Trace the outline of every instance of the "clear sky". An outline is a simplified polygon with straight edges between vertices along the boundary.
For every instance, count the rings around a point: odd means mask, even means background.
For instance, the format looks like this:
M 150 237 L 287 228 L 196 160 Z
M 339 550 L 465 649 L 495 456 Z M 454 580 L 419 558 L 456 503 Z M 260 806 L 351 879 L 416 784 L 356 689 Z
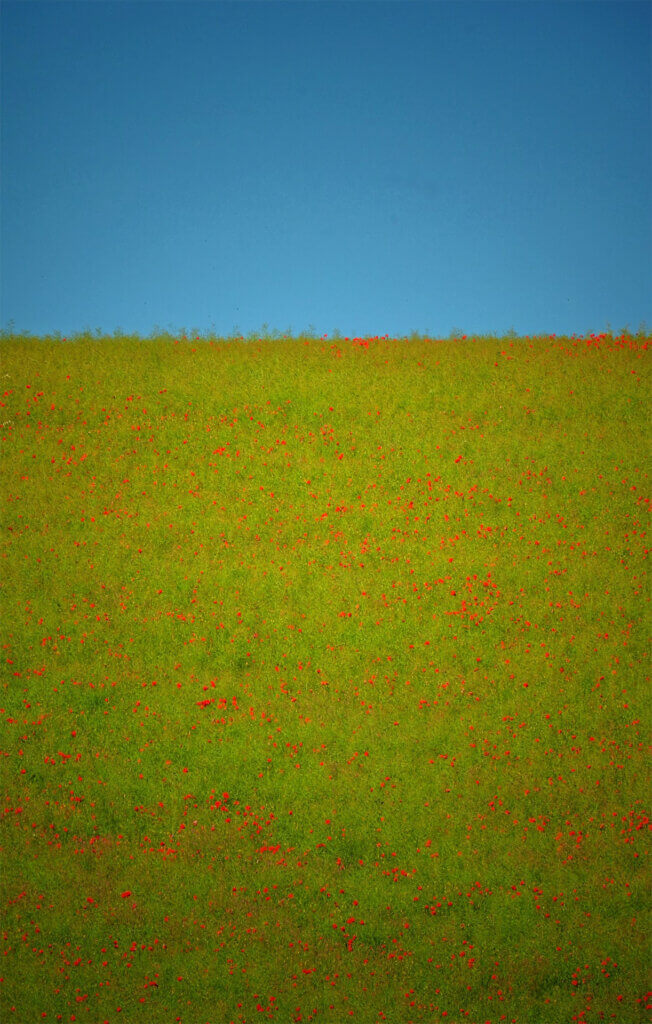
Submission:
M 304 0 L 300 2 L 180 2 L 166 1 L 5 2 L 0 5 L 2 60 L 1 325 L 37 334 L 98 329 L 148 335 L 156 328 L 226 334 L 306 330 L 347 336 L 507 332 L 571 334 L 652 324 L 652 5 L 646 2 L 492 2 L 419 2 L 415 0 Z

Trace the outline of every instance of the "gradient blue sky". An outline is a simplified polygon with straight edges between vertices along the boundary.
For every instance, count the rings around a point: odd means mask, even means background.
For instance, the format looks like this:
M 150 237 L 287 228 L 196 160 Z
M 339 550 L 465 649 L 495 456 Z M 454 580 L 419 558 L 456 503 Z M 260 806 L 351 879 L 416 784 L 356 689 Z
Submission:
M 427 333 L 580 333 L 652 324 L 652 5 L 645 2 L 427 2 L 370 0 L 281 2 L 131 2 L 127 1 L 2 2 L 1 325 L 37 334 L 94 330 L 149 334 L 155 329 L 247 334 L 261 330 L 356 335 Z

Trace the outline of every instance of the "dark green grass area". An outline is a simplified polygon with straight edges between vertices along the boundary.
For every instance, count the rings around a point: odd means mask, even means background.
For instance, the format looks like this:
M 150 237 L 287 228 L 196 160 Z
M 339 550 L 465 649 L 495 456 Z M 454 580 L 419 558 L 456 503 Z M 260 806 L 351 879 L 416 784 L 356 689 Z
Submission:
M 649 691 L 650 337 L 641 332 L 571 337 L 391 338 L 35 338 L 4 333 L 0 342 L 2 490 L 2 673 L 0 696 L 2 795 L 0 1021 L 149 1024 L 287 1021 L 479 1024 L 632 1024 L 650 1020 Z

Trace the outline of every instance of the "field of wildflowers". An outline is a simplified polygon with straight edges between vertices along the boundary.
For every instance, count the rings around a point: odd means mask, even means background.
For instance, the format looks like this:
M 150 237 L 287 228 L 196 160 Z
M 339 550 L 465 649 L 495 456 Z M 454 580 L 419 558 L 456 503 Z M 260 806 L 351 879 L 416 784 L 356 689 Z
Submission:
M 0 697 L 2 792 L 0 1020 L 5 1024 L 86 1021 L 96 1024 L 248 1024 L 255 1021 L 474 1024 L 630 1024 L 650 1020 L 649 871 L 649 692 L 650 336 L 626 331 L 585 337 L 369 338 L 30 337 L 5 333 L 0 341 L 2 497 L 2 686 Z

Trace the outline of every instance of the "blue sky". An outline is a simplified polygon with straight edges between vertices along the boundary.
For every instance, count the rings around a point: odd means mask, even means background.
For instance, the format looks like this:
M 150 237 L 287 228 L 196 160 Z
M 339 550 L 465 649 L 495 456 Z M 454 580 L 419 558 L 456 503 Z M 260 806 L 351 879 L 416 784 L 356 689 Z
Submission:
M 87 328 L 150 335 L 155 328 L 219 334 L 312 330 L 349 336 L 468 333 L 582 333 L 652 324 L 652 5 L 644 2 L 433 2 L 372 0 L 280 2 L 101 2 L 23 2 L 2 2 L 1 325 L 36 334 L 70 334 Z

